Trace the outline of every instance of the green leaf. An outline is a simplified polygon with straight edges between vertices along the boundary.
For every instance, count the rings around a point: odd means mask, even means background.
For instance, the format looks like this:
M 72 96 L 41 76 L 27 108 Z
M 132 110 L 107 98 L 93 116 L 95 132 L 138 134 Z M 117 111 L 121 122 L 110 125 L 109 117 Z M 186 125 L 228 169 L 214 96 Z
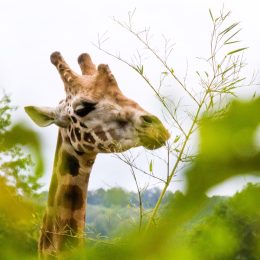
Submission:
M 143 75 L 144 70 L 144 66 L 142 65 L 138 66 L 140 65 L 135 66 L 137 67 L 133 66 L 133 67 L 136 71 L 142 75 Z
M 209 9 L 209 13 L 211 17 L 212 21 L 213 23 L 214 21 L 214 19 L 211 9 Z
M 230 37 L 224 42 L 224 44 L 231 44 L 232 42 L 229 42 L 236 35 L 241 31 L 241 29 L 237 30 L 234 34 L 230 36 Z M 233 41 L 233 43 L 239 42 L 239 41 Z M 229 43 L 228 42 L 229 42 Z
M 236 23 L 235 23 L 231 25 L 221 32 L 220 31 L 219 35 L 223 35 L 226 34 L 234 28 L 240 23 L 238 22 Z
M 189 170 L 187 174 L 188 178 L 188 192 L 193 194 L 199 191 L 206 191 L 211 187 L 217 185 L 225 180 L 238 175 L 249 174 L 257 176 L 260 176 L 260 152 L 255 142 L 255 135 L 260 122 L 259 114 L 260 108 L 260 97 L 251 102 L 233 102 L 230 106 L 228 111 L 219 118 L 206 116 L 200 120 L 200 149 L 197 159 L 193 165 Z
M 168 72 L 167 71 L 163 71 L 163 72 L 160 73 L 167 76 L 168 74 Z
M 173 143 L 177 143 L 180 139 L 180 135 L 177 135 L 174 140 Z
M 241 41 L 238 40 L 238 41 L 225 42 L 224 44 L 226 45 L 233 44 L 241 42 Z
M 233 55 L 234 54 L 242 51 L 248 49 L 248 47 L 243 47 L 245 48 L 241 48 L 230 52 L 226 55 Z
M 149 166 L 149 171 L 152 172 L 153 172 L 153 161 L 151 159 Z

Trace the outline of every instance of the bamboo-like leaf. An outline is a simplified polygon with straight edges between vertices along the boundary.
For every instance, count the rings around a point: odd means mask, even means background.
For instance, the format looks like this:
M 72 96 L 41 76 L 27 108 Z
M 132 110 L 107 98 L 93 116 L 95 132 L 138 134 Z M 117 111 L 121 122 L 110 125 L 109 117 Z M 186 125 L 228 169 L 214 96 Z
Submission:
M 235 81 L 228 85 L 228 88 L 230 85 L 234 85 L 245 80 L 246 78 L 245 77 L 240 79 L 239 79 Z
M 227 39 L 224 43 L 225 44 L 228 42 L 236 35 L 242 30 L 240 29 L 238 30 Z
M 214 104 L 213 100 L 213 96 L 211 95 L 210 94 L 210 99 L 209 108 L 212 107 L 213 109 Z
M 245 48 L 241 48 L 230 52 L 226 55 L 233 55 L 234 54 L 242 51 L 248 49 L 248 47 L 243 47 Z
M 153 161 L 151 159 L 149 166 L 149 171 L 152 172 L 153 172 Z
M 144 69 L 143 65 L 140 66 L 136 65 L 138 66 L 133 66 L 133 69 L 137 71 L 139 74 L 143 75 Z
M 209 13 L 211 17 L 212 21 L 213 23 L 214 21 L 214 19 L 211 9 L 209 9 Z
M 163 72 L 160 73 L 167 76 L 168 74 L 168 72 L 167 71 L 163 71 Z
M 143 75 L 144 69 L 143 65 L 139 66 L 138 67 L 139 71 L 141 75 Z
M 234 28 L 240 23 L 238 22 L 236 23 L 235 23 L 231 25 L 225 29 L 221 32 L 220 31 L 219 35 L 223 35 L 227 33 Z
M 228 71 L 229 71 L 234 68 L 234 65 L 231 65 L 230 67 L 225 70 L 222 74 L 223 77 Z
M 180 137 L 181 136 L 177 135 L 174 140 L 173 143 L 177 143 L 179 141 Z
M 221 15 L 223 21 L 229 16 L 231 12 L 230 11 L 226 13 L 227 14 L 223 16 Z
M 225 45 L 237 43 L 242 42 L 239 40 L 235 41 L 227 42 L 224 43 Z

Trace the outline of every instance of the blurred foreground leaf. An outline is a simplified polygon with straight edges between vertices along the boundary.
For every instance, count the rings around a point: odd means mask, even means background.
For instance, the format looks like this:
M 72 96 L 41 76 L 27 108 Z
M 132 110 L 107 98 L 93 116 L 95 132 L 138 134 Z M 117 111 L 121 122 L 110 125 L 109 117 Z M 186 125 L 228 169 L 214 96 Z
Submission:
M 36 133 L 27 127 L 23 123 L 11 124 L 11 114 L 14 109 L 10 104 L 9 96 L 5 96 L 0 99 L 0 245 L 1 243 L 0 259 L 37 259 L 37 242 L 39 230 L 40 217 L 42 209 L 41 203 L 35 203 L 39 196 L 38 191 L 41 186 L 39 180 L 43 173 L 43 163 L 39 138 Z M 33 169 L 35 159 L 35 172 Z
M 219 118 L 211 118 L 210 115 L 205 115 L 201 121 L 200 126 L 200 151 L 197 159 L 187 173 L 188 187 L 188 193 L 203 193 L 211 187 L 231 177 L 243 174 L 248 174 L 258 176 L 260 176 L 260 149 L 257 145 L 257 133 L 260 122 L 259 112 L 260 110 L 260 99 L 249 102 L 235 101 L 231 104 L 229 109 L 226 114 Z

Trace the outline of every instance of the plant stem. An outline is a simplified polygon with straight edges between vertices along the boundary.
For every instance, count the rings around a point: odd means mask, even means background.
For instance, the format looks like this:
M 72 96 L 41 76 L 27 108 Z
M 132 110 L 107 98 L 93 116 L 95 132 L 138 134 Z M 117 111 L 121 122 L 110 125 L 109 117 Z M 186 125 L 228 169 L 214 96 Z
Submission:
M 201 109 L 207 97 L 208 93 L 209 92 L 206 92 L 203 97 L 199 105 L 195 115 L 194 119 L 186 137 L 183 144 L 179 154 L 167 181 L 154 208 L 145 229 L 146 232 L 150 229 L 151 225 L 154 220 L 157 213 L 161 204 L 163 198 L 174 175 L 175 175 L 177 169 L 180 162 L 186 146 L 189 139 L 192 134 L 194 126 L 196 125 Z
M 142 227 L 143 213 L 143 206 L 141 192 L 140 188 L 138 184 L 137 179 L 133 168 L 130 164 L 131 170 L 131 172 L 135 182 L 137 189 L 139 204 L 139 232 L 140 232 Z

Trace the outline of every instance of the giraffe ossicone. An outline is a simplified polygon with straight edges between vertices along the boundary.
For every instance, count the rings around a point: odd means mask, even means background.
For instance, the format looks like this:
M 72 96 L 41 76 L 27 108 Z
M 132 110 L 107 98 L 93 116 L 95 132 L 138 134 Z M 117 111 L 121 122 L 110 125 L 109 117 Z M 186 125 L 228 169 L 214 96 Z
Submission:
M 74 241 L 78 244 L 80 235 L 84 233 L 87 188 L 90 171 L 98 153 L 123 152 L 133 147 L 142 146 L 149 149 L 156 149 L 164 145 L 170 136 L 168 132 L 158 118 L 144 110 L 140 105 L 123 95 L 119 88 L 115 78 L 107 65 L 101 64 L 96 68 L 88 54 L 80 54 L 78 61 L 83 75 L 76 74 L 67 64 L 59 52 L 54 52 L 51 56 L 51 61 L 56 67 L 64 83 L 66 96 L 55 108 L 30 106 L 24 108 L 27 113 L 36 124 L 42 127 L 55 123 L 59 128 L 59 134 L 55 156 L 52 179 L 48 197 L 48 205 L 43 222 L 39 244 L 39 249 L 42 255 L 46 256 L 60 252 Z M 78 235 L 69 239 L 67 235 L 68 229 Z

